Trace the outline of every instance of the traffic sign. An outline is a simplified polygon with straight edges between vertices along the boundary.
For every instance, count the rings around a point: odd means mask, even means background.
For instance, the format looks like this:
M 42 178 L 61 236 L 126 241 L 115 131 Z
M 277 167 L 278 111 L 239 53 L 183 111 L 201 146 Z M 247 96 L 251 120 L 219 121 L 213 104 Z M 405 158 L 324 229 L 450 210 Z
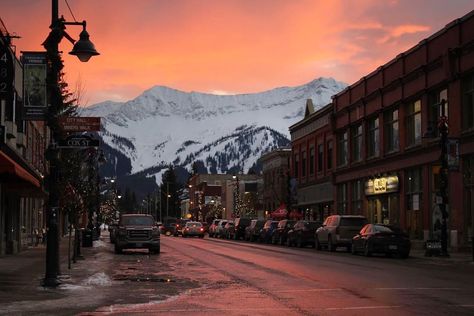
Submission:
M 66 132 L 81 132 L 100 131 L 100 117 L 61 117 L 57 120 L 61 129 Z
M 86 148 L 95 147 L 99 147 L 100 143 L 101 142 L 97 139 L 93 139 L 92 137 L 85 135 L 81 136 L 70 136 L 68 137 L 64 140 L 59 140 L 58 143 L 58 148 L 63 149 L 69 148 L 74 149 Z

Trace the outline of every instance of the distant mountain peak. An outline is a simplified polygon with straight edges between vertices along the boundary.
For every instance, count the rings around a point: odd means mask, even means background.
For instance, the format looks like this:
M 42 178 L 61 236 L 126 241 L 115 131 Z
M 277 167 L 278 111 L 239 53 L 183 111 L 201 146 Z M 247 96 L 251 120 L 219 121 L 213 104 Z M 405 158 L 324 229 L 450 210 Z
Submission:
M 315 111 L 331 102 L 332 96 L 344 89 L 347 85 L 330 78 L 321 77 L 299 86 L 291 87 L 281 87 L 258 93 L 227 95 L 216 95 L 198 92 L 185 92 L 164 86 L 153 86 L 135 98 L 126 102 L 105 102 L 83 109 L 81 116 L 100 116 L 104 118 L 102 137 L 104 141 L 112 150 L 119 152 L 130 160 L 128 172 L 139 173 L 145 171 L 158 174 L 169 163 L 189 169 L 193 162 L 199 160 L 209 171 L 224 172 L 233 168 L 242 167 L 241 172 L 247 172 L 250 167 L 255 166 L 259 157 L 266 151 L 289 144 L 289 135 L 288 128 L 303 117 L 307 100 L 311 98 Z

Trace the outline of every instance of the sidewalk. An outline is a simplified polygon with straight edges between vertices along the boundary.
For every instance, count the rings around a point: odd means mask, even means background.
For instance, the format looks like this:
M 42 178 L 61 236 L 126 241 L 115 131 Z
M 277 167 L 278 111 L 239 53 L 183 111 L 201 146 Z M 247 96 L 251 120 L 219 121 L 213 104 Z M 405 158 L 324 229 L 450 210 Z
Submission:
M 8 255 L 0 257 L 0 304 L 20 300 L 39 300 L 46 298 L 44 294 L 50 294 L 45 288 L 44 292 L 41 284 L 46 272 L 46 245 L 42 244 L 35 247 L 31 247 L 14 255 Z M 72 273 L 73 267 L 87 261 L 88 256 L 92 253 L 92 248 L 81 248 L 81 253 L 86 260 L 78 260 L 77 263 L 71 263 L 71 270 L 68 269 L 68 248 L 69 236 L 64 236 L 60 241 L 59 255 L 60 261 L 60 270 L 61 274 L 58 278 L 60 279 L 67 276 Z

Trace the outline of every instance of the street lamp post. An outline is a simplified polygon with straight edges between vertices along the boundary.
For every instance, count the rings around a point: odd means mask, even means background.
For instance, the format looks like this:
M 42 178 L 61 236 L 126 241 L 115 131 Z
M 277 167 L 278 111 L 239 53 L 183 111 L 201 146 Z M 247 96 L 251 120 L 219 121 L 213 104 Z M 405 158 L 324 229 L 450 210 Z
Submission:
M 58 228 L 59 206 L 59 189 L 58 184 L 59 176 L 58 172 L 59 158 L 59 152 L 56 146 L 56 142 L 59 138 L 58 119 L 59 110 L 62 103 L 62 94 L 59 85 L 59 78 L 62 65 L 61 59 L 59 53 L 59 44 L 64 36 L 73 43 L 75 42 L 65 31 L 67 25 L 83 25 L 83 30 L 80 36 L 80 40 L 75 44 L 73 50 L 69 53 L 79 57 L 80 61 L 87 61 L 91 56 L 100 54 L 95 49 L 93 44 L 88 39 L 89 36 L 85 29 L 86 25 L 85 21 L 81 22 L 66 22 L 63 17 L 59 18 L 58 11 L 58 0 L 52 0 L 52 9 L 51 30 L 43 45 L 46 50 L 49 64 L 47 79 L 47 84 L 50 104 L 48 110 L 48 119 L 47 124 L 51 131 L 50 144 L 46 154 L 46 157 L 49 162 L 49 175 L 48 188 L 49 192 L 48 205 L 46 264 L 46 272 L 42 284 L 46 287 L 57 287 L 60 283 L 58 279 L 59 269 L 59 232 Z
M 439 112 L 439 109 L 437 109 L 440 115 L 438 119 L 439 145 L 441 152 L 439 160 L 441 165 L 439 172 L 439 199 L 438 203 L 442 218 L 441 223 L 441 234 L 440 238 L 441 248 L 439 256 L 444 257 L 449 257 L 448 246 L 447 220 L 448 216 L 446 204 L 448 203 L 448 182 L 449 178 L 448 171 L 448 153 L 447 149 L 448 141 L 448 120 L 446 114 L 446 100 L 442 99 L 439 103 L 434 105 L 441 107 Z M 426 138 L 431 138 L 435 137 L 432 128 L 423 136 Z
M 441 236 L 441 251 L 440 256 L 449 257 L 447 246 L 448 242 L 447 227 L 447 220 L 448 216 L 446 208 L 446 204 L 448 203 L 448 197 L 447 193 L 448 183 L 448 162 L 447 158 L 448 128 L 448 123 L 445 111 L 445 106 L 446 102 L 443 98 L 441 101 L 441 115 L 439 119 L 438 125 L 440 136 L 441 157 L 440 158 L 441 162 L 440 175 L 440 196 L 442 200 L 440 206 L 440 210 L 442 215 Z

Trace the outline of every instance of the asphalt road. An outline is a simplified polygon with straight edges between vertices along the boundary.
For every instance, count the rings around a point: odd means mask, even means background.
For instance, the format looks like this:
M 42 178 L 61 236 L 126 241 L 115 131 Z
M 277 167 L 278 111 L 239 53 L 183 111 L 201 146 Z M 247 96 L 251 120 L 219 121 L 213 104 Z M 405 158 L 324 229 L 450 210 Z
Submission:
M 388 315 L 474 315 L 474 265 L 469 263 L 457 264 L 448 261 L 430 260 L 418 258 L 403 259 L 380 257 L 367 258 L 340 252 L 335 253 L 319 252 L 310 248 L 303 249 L 226 240 L 172 237 L 162 236 L 162 251 L 160 255 L 150 255 L 145 251 L 134 251 L 119 255 L 114 254 L 112 245 L 105 239 L 95 243 L 95 247 L 85 251 L 86 260 L 73 265 L 73 270 L 65 270 L 64 283 L 59 289 L 46 290 L 38 286 L 30 288 L 24 284 L 16 285 L 21 296 L 5 289 L 0 300 L 0 314 L 18 315 L 212 315 L 365 315 L 374 313 Z

